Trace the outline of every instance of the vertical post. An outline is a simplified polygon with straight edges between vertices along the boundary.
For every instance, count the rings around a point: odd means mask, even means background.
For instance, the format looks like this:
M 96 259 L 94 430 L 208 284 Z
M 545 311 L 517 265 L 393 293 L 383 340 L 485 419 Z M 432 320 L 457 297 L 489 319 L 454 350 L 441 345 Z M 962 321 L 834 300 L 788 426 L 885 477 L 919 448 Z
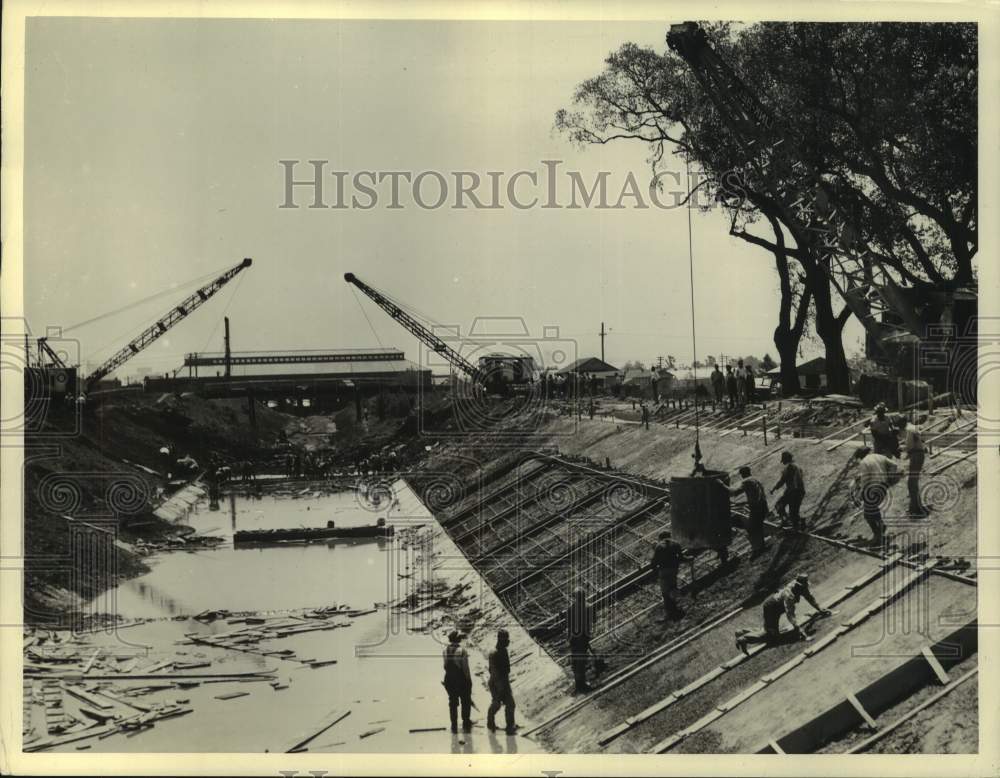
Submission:
M 763 435 L 764 443 L 767 446 L 767 419 L 765 414 L 762 418 Z
M 230 338 L 230 323 L 227 315 L 224 319 L 224 340 L 225 362 L 225 368 L 224 375 L 226 379 L 229 379 L 231 375 L 231 361 Z
M 601 358 L 602 362 L 605 361 L 605 340 L 606 334 L 605 325 L 603 321 L 601 323 L 601 330 L 599 334 L 601 342 Z

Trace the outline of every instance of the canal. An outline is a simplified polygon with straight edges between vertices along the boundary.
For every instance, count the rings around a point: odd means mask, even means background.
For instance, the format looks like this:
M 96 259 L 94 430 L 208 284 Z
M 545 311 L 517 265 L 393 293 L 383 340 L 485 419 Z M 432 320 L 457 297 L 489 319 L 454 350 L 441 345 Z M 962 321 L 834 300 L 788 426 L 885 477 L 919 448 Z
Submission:
M 415 523 L 383 505 L 377 512 L 359 501 L 353 492 L 328 494 L 303 490 L 302 495 L 224 496 L 218 512 L 201 502 L 183 519 L 199 534 L 221 536 L 222 541 L 216 549 L 165 553 L 149 556 L 150 573 L 125 582 L 103 597 L 123 619 L 145 619 L 145 623 L 88 637 L 88 644 L 135 655 L 143 661 L 164 658 L 200 662 L 235 671 L 274 669 L 283 689 L 264 681 L 214 681 L 150 692 L 139 697 L 143 704 L 177 700 L 193 711 L 134 734 L 117 734 L 85 741 L 94 752 L 216 752 L 257 753 L 282 751 L 320 728 L 334 710 L 350 710 L 350 715 L 308 745 L 309 752 L 534 753 L 540 749 L 529 739 L 490 733 L 484 727 L 488 701 L 482 657 L 473 656 L 477 726 L 468 734 L 443 731 L 413 733 L 409 730 L 448 726 L 447 699 L 441 685 L 443 628 L 427 629 L 386 604 L 400 599 L 401 583 L 412 578 L 417 559 L 402 530 Z M 191 617 L 210 609 L 262 614 L 341 605 L 377 611 L 353 617 L 347 627 L 262 641 L 253 654 L 187 642 L 185 634 L 216 635 L 244 626 L 224 617 L 207 624 Z M 324 525 L 333 519 L 339 527 L 371 524 L 380 516 L 398 528 L 395 538 L 233 548 L 234 530 Z M 267 649 L 293 651 L 295 658 L 261 655 Z M 66 743 L 57 750 L 71 751 L 80 746 Z M 306 660 L 337 663 L 311 667 Z

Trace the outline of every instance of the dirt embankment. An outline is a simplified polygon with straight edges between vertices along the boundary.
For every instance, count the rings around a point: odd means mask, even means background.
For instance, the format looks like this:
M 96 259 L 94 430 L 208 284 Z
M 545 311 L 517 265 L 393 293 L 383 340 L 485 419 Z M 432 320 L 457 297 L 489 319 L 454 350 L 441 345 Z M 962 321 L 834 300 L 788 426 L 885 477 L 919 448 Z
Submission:
M 153 516 L 153 512 L 181 480 L 197 477 L 213 455 L 224 460 L 250 456 L 262 446 L 272 446 L 282 439 L 288 416 L 262 408 L 257 409 L 256 429 L 251 425 L 245 401 L 205 401 L 200 398 L 137 394 L 108 398 L 92 397 L 89 405 L 79 411 L 53 405 L 41 429 L 26 437 L 24 480 L 25 615 L 28 622 L 49 622 L 118 580 L 145 571 L 145 565 L 129 544 L 137 538 L 161 536 L 177 530 Z M 99 552 L 102 563 L 85 562 L 79 533 L 89 533 L 89 543 L 98 542 L 85 553 Z M 194 464 L 178 464 L 177 460 L 189 456 Z

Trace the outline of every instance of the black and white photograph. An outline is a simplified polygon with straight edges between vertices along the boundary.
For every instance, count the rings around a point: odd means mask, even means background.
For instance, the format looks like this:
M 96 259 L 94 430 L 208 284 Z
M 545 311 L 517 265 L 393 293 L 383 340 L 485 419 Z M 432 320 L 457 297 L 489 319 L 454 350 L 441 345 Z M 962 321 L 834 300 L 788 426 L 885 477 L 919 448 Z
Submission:
M 712 774 L 997 775 L 989 656 L 996 646 L 996 515 L 1000 356 L 996 261 L 980 262 L 980 203 L 997 204 L 997 7 L 939 4 L 729 6 L 665 3 L 615 11 L 590 4 L 447 5 L 317 3 L 293 12 L 261 4 L 9 5 L 4 10 L 2 415 L 3 771 L 10 774 L 150 774 L 184 770 L 215 774 Z M 985 256 L 997 256 L 997 220 L 986 218 Z

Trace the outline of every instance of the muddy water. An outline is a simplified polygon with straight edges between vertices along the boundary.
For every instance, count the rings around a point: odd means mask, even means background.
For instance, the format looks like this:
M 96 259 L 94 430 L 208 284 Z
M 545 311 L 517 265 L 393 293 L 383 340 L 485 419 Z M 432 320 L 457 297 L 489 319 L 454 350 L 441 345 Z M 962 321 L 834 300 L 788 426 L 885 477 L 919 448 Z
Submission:
M 532 753 L 540 749 L 530 739 L 491 734 L 483 727 L 489 696 L 480 677 L 473 697 L 480 710 L 473 733 L 454 736 L 450 732 L 408 733 L 411 728 L 442 727 L 448 724 L 446 699 L 441 684 L 441 635 L 420 631 L 385 609 L 353 619 L 349 628 L 313 632 L 261 643 L 260 649 L 292 649 L 299 659 L 337 660 L 337 664 L 316 668 L 294 661 L 197 645 L 174 645 L 189 632 L 212 634 L 242 627 L 221 621 L 205 625 L 188 617 L 208 609 L 267 611 L 345 604 L 361 609 L 398 598 L 411 553 L 399 549 L 399 537 L 388 541 L 357 541 L 263 547 L 234 548 L 231 541 L 233 530 L 323 525 L 331 518 L 340 526 L 371 524 L 380 515 L 360 507 L 352 493 L 298 497 L 224 498 L 219 512 L 198 504 L 185 521 L 199 532 L 227 538 L 217 550 L 163 554 L 149 558 L 151 573 L 124 583 L 111 593 L 116 611 L 127 619 L 142 618 L 156 620 L 95 638 L 93 643 L 114 644 L 121 650 L 185 660 L 205 657 L 234 669 L 273 668 L 289 688 L 274 691 L 267 682 L 230 681 L 151 693 L 138 699 L 144 702 L 184 699 L 194 712 L 157 723 L 152 729 L 136 734 L 88 740 L 92 751 L 172 752 L 176 751 L 279 752 L 318 730 L 334 709 L 350 709 L 350 715 L 308 746 L 310 752 Z M 249 695 L 219 701 L 215 696 L 235 691 Z M 402 527 L 410 523 L 390 513 L 387 520 Z

